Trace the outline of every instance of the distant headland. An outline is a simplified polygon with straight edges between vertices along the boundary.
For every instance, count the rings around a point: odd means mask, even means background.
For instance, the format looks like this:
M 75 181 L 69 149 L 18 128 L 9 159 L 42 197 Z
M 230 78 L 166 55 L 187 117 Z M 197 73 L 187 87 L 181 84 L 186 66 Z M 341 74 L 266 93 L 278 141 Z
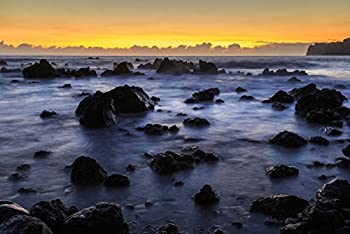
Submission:
M 344 39 L 343 42 L 320 43 L 313 44 L 309 46 L 307 53 L 307 55 L 339 55 L 341 56 L 350 55 L 350 38 L 346 38 L 348 39 Z

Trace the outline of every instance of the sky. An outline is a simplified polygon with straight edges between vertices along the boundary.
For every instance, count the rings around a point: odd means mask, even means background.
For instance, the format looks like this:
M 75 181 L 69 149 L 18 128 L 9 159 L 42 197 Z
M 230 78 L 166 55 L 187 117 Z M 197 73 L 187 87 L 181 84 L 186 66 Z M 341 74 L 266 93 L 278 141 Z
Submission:
M 5 45 L 17 47 L 24 43 L 28 44 L 32 47 L 79 47 L 129 48 L 135 45 L 141 46 L 176 47 L 180 45 L 193 46 L 209 42 L 212 48 L 218 46 L 227 47 L 233 44 L 239 44 L 241 48 L 248 48 L 240 53 L 251 53 L 255 52 L 254 48 L 286 44 L 295 45 L 295 53 L 300 53 L 301 45 L 316 42 L 340 41 L 350 36 L 350 0 L 171 0 L 55 0 L 0 0 L 0 39 Z M 290 53 L 294 52 L 289 48 Z

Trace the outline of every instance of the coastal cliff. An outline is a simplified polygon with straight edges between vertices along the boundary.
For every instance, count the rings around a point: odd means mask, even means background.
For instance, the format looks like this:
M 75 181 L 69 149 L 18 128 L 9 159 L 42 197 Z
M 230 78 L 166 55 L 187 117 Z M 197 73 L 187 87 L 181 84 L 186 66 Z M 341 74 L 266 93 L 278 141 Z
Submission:
M 346 38 L 348 39 L 344 39 L 343 42 L 322 43 L 318 43 L 310 45 L 307 52 L 307 55 L 350 55 L 350 38 Z

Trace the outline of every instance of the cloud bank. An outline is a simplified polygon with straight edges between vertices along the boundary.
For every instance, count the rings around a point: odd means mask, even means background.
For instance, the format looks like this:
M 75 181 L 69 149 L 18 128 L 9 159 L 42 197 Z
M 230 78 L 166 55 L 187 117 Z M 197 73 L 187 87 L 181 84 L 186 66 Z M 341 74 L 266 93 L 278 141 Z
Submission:
M 97 56 L 108 55 L 112 56 L 125 55 L 135 56 L 150 55 L 148 56 L 157 55 L 159 56 L 164 55 L 169 56 L 204 55 L 220 56 L 231 55 L 241 56 L 248 55 L 265 55 L 269 56 L 278 55 L 305 55 L 309 45 L 309 43 L 287 43 L 265 42 L 262 45 L 251 48 L 242 47 L 238 44 L 234 43 L 228 46 L 214 46 L 210 43 L 202 43 L 194 46 L 180 45 L 175 47 L 139 46 L 135 45 L 129 48 L 114 48 L 92 47 L 77 46 L 61 47 L 52 46 L 50 47 L 35 46 L 30 44 L 24 43 L 17 46 L 13 46 L 2 41 L 0 43 L 0 55 L 93 55 Z

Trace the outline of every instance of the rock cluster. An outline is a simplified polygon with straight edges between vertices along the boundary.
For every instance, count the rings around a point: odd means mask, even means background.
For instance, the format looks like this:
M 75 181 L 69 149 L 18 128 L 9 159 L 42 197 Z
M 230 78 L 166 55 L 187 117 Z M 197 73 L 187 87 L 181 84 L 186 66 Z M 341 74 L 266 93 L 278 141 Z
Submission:
M 185 100 L 185 103 L 191 104 L 193 103 L 206 102 L 210 102 L 214 100 L 214 97 L 220 94 L 220 90 L 217 88 L 211 88 L 203 90 L 194 93 L 193 92 L 192 97 Z
M 289 71 L 286 69 L 279 69 L 275 71 L 273 70 L 268 69 L 270 68 L 265 68 L 262 73 L 261 75 L 266 76 L 306 76 L 308 75 L 305 71 L 301 70 Z

